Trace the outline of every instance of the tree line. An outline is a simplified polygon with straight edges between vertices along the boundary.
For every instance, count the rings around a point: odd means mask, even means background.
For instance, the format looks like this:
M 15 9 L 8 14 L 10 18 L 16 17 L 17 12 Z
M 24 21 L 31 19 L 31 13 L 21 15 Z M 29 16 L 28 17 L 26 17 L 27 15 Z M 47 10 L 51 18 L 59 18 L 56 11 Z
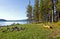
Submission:
M 29 1 L 29 3 L 27 7 L 27 13 L 28 21 L 29 23 L 36 22 L 34 23 L 45 22 L 58 22 L 60 18 L 60 0 L 54 0 L 56 1 L 54 5 L 54 1 L 52 0 L 34 0 L 34 6 L 30 5 L 30 0 Z

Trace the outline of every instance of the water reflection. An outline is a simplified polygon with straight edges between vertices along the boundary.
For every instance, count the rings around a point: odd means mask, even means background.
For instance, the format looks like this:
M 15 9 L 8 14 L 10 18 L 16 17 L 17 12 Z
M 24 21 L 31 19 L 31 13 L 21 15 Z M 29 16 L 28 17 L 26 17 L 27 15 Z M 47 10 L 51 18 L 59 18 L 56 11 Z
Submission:
M 9 25 L 14 24 L 12 23 L 18 24 L 16 23 L 22 24 L 26 24 L 28 22 L 24 21 L 20 21 L 22 22 L 0 22 L 0 26 Z

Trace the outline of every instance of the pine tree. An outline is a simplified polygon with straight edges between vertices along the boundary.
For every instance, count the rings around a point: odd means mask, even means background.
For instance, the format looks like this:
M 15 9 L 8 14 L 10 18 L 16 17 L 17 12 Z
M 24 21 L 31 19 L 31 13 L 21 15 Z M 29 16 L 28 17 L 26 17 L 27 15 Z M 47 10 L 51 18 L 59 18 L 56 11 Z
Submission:
M 39 21 L 39 0 L 35 0 L 33 12 L 34 18 L 33 16 L 34 22 L 38 23 Z
M 43 4 L 43 0 L 40 0 L 40 8 L 39 19 L 41 22 L 43 19 L 43 6 L 44 8 Z
M 57 0 L 56 4 L 57 16 L 56 14 L 57 18 L 57 21 L 59 21 L 60 17 L 59 18 L 60 13 L 59 15 L 60 11 L 60 0 Z
M 31 23 L 32 21 L 32 6 L 30 4 L 30 0 L 29 1 L 29 3 L 27 7 L 27 12 L 28 22 Z
M 40 0 L 40 17 L 39 15 L 40 21 L 41 19 L 44 23 L 44 21 L 47 22 L 49 18 L 49 14 L 51 13 L 51 7 L 52 9 L 50 2 L 50 0 Z

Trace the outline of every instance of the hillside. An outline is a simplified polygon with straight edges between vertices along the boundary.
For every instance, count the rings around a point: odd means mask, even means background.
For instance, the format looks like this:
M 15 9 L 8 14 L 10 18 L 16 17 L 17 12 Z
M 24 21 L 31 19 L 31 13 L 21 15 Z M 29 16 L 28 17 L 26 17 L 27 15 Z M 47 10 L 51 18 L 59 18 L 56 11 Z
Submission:
M 7 21 L 4 19 L 0 19 L 0 21 Z

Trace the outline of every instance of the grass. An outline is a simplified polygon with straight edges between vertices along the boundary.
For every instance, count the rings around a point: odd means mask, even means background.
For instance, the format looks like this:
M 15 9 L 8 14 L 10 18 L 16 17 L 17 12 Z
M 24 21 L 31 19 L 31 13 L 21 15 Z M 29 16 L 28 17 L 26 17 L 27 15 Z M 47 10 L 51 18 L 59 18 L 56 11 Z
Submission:
M 43 25 L 43 23 L 40 24 L 22 24 L 24 25 L 20 24 L 11 25 L 9 26 L 10 30 L 11 28 L 16 26 L 20 28 L 21 27 L 25 27 L 25 30 L 16 31 L 18 30 L 16 30 L 12 32 L 8 30 L 6 32 L 2 32 L 2 28 L 4 30 L 6 30 L 7 27 L 1 27 L 0 30 L 0 39 L 60 39 L 60 26 L 55 25 L 57 26 L 55 26 L 54 24 L 53 29 L 48 28 L 44 28 Z M 51 25 L 50 23 L 49 25 Z

